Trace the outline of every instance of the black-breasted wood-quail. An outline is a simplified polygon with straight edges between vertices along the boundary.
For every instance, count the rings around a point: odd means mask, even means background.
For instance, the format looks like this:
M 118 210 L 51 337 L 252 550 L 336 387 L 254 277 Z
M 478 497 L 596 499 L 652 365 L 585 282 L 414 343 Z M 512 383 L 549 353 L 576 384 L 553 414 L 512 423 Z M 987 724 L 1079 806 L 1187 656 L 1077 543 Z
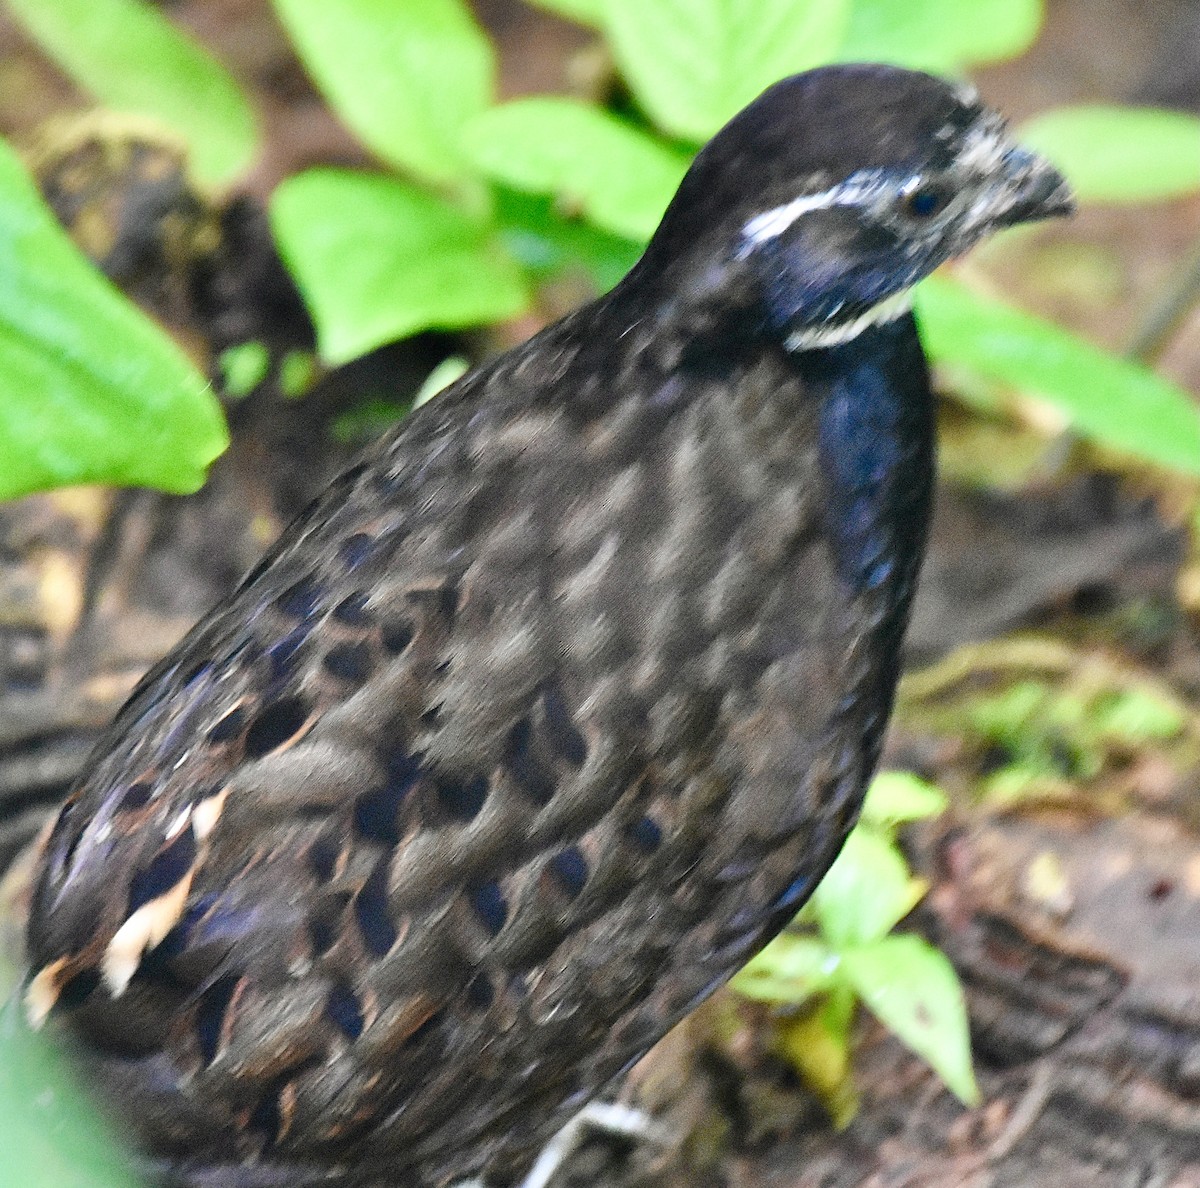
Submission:
M 462 379 L 385 439 L 309 508 L 241 585 L 135 690 L 44 843 L 28 929 L 30 1016 L 58 1015 L 171 1182 L 200 1185 L 438 1185 L 475 1172 L 510 1183 L 550 1134 L 760 948 L 802 905 L 851 828 L 881 744 L 926 530 L 933 468 L 931 395 L 907 294 L 916 280 L 998 227 L 1067 210 L 1062 178 L 1007 138 L 1002 124 L 967 88 L 884 66 L 835 66 L 783 80 L 733 120 L 698 156 L 640 263 L 613 292 Z

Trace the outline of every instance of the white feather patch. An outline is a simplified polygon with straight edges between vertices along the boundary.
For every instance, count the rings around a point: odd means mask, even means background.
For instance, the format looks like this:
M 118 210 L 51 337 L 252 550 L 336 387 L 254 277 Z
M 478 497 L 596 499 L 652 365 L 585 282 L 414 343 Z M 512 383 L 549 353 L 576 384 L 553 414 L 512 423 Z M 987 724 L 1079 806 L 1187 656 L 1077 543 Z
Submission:
M 156 947 L 179 921 L 186 903 L 194 872 L 194 867 L 166 893 L 138 908 L 119 928 L 108 945 L 101 961 L 101 972 L 103 981 L 113 998 L 120 997 L 128 986 L 145 952 Z
M 230 790 L 226 787 L 216 794 L 196 804 L 192 814 L 192 825 L 195 836 L 198 842 L 205 842 L 218 822 Z
M 30 1026 L 35 1030 L 41 1027 L 50 1013 L 58 998 L 61 990 L 58 979 L 59 974 L 68 961 L 67 957 L 62 957 L 42 968 L 31 981 L 25 995 L 24 1001 L 26 1016 Z
M 979 121 L 964 137 L 962 147 L 957 156 L 957 166 L 967 176 L 974 174 L 990 175 L 1003 169 L 1005 158 L 1012 148 L 1012 141 L 1006 136 L 1003 124 L 998 119 L 994 121 Z

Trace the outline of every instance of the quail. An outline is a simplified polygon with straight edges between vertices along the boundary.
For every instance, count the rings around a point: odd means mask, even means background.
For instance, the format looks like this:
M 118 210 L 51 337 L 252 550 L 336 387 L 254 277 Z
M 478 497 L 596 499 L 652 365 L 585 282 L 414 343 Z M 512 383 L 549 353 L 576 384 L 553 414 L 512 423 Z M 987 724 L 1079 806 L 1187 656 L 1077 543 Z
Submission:
M 840 850 L 879 755 L 926 534 L 934 467 L 932 393 L 908 297 L 914 282 L 996 229 L 1069 211 L 1068 186 L 1046 162 L 1019 147 L 970 88 L 906 70 L 866 64 L 829 66 L 780 81 L 739 114 L 699 153 L 641 260 L 615 290 L 462 378 L 369 451 L 298 518 L 238 588 L 141 682 L 103 738 L 43 844 L 29 913 L 26 1012 L 35 1024 L 50 1018 L 121 1113 L 160 1180 L 181 1185 L 435 1188 L 472 1175 L 513 1185 L 546 1139 L 789 922 Z

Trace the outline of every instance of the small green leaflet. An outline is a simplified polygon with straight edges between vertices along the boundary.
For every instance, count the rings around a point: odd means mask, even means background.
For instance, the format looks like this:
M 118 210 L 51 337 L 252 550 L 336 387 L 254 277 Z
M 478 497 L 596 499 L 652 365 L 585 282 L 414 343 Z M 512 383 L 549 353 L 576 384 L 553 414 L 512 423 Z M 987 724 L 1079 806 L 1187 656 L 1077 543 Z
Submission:
M 605 0 L 605 29 L 619 67 L 649 115 L 669 133 L 695 141 L 705 140 L 768 86 L 783 77 L 826 62 L 843 39 L 849 0 L 634 0 Z
M 191 149 L 190 163 L 198 178 L 212 184 L 228 183 L 248 166 L 257 149 L 257 127 L 251 107 L 233 77 L 197 43 L 171 22 L 157 7 L 141 0 L 4 0 L 14 17 L 68 75 L 107 108 L 154 118 L 183 138 Z
M 290 178 L 273 193 L 270 218 L 278 244 L 316 320 L 321 359 L 329 365 L 341 364 L 371 349 L 430 328 L 454 329 L 501 320 L 523 313 L 531 300 L 519 269 L 497 241 L 490 225 L 479 223 L 455 207 L 393 177 L 334 169 L 314 169 Z
M 1046 154 L 1069 179 L 1081 202 L 1129 203 L 1165 200 L 1200 191 L 1200 118 L 1179 112 L 1124 106 L 1091 105 L 1061 108 L 1043 113 L 1021 127 L 1018 135 L 1021 142 Z
M 445 183 L 462 177 L 464 165 L 458 150 L 461 127 L 491 102 L 495 66 L 491 44 L 459 0 L 276 0 L 274 5 L 305 64 L 329 102 L 354 133 L 385 162 L 427 181 Z
M 520 190 L 557 195 L 567 209 L 574 207 L 596 226 L 631 239 L 649 239 L 688 167 L 688 157 L 600 109 L 572 100 L 546 97 L 520 100 L 491 109 L 476 118 L 466 129 L 463 147 L 473 162 L 486 176 Z
M 908 1046 L 930 1064 L 946 1084 L 965 1105 L 976 1105 L 980 1098 L 971 1063 L 968 1023 L 963 991 L 949 959 L 922 938 L 914 935 L 887 936 L 870 945 L 841 952 L 842 972 L 871 1012 Z
M 909 772 L 897 771 L 883 771 L 876 775 L 869 786 L 862 810 L 862 821 L 879 829 L 890 829 L 907 822 L 938 816 L 948 808 L 949 799 L 941 789 Z
M 42 201 L 13 152 L 0 143 L 0 498 L 65 485 L 95 482 L 150 486 L 181 494 L 201 487 L 207 466 L 229 443 L 222 413 L 206 382 L 169 338 L 104 279 L 80 253 Z
M 869 943 L 883 937 L 912 910 L 927 889 L 924 881 L 913 877 L 895 844 L 887 837 L 869 828 L 859 827 L 852 831 L 837 859 L 814 891 L 812 903 L 823 937 L 836 949 Z
M 963 366 L 1049 402 L 1067 414 L 1075 430 L 1102 445 L 1184 473 L 1200 475 L 1200 410 L 1184 391 L 1140 365 L 1109 354 L 1050 323 L 978 293 L 954 279 L 938 275 L 923 282 L 917 289 L 916 304 L 924 344 L 934 362 Z
M 847 30 L 835 56 L 842 61 L 879 61 L 937 72 L 954 72 L 971 64 L 1013 57 L 1023 52 L 1032 44 L 1042 23 L 1043 10 L 1042 0 L 973 0 L 969 7 L 960 0 L 853 0 Z
M 777 937 L 733 978 L 731 985 L 736 992 L 746 997 L 765 1002 L 798 1005 L 814 994 L 828 990 L 833 983 L 839 960 L 837 956 L 824 941 L 817 937 L 784 932 Z

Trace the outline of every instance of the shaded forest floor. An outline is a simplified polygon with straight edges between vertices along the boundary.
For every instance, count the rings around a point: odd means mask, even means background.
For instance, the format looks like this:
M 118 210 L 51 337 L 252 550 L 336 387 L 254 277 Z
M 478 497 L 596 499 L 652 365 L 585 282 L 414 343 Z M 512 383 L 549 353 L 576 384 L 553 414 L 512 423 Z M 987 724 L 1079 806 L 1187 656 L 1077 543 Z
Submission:
M 670 1139 L 663 1149 L 595 1141 L 579 1152 L 563 1179 L 582 1185 L 726 1185 L 730 1188 L 1007 1186 L 1200 1188 L 1200 563 L 1183 518 L 1195 493 L 1167 475 L 1147 476 L 1036 429 L 1037 420 L 971 415 L 949 400 L 942 409 L 943 473 L 936 527 L 910 643 L 910 668 L 885 762 L 929 777 L 953 794 L 950 813 L 904 837 L 913 864 L 932 890 L 909 922 L 948 952 L 967 988 L 983 1105 L 964 1110 L 917 1058 L 864 1017 L 854 1061 L 862 1108 L 841 1134 L 774 1049 L 766 1011 L 721 995 L 674 1033 L 633 1074 L 624 1092 L 659 1117 Z M 88 490 L 31 498 L 0 509 L 0 864 L 9 865 L 81 768 L 91 741 L 144 670 L 245 571 L 282 525 L 355 451 L 363 418 L 345 419 L 383 393 L 410 393 L 447 350 L 494 351 L 535 328 L 527 323 L 466 343 L 425 336 L 323 377 L 303 401 L 284 400 L 272 382 L 229 409 L 235 440 L 206 489 L 190 499 Z M 251 0 L 180 0 L 165 7 L 212 45 L 258 93 L 271 147 L 242 198 L 218 216 L 222 245 L 200 285 L 149 251 L 121 279 L 207 366 L 224 345 L 256 338 L 278 353 L 311 345 L 311 329 L 271 250 L 260 205 L 276 178 L 316 161 L 356 162 L 359 153 L 315 98 L 262 4 Z M 969 267 L 1020 302 L 1119 349 L 1200 233 L 1200 202 L 1150 210 L 1088 210 L 1073 226 L 1040 231 L 990 249 Z M 1038 47 L 1020 61 L 982 73 L 983 93 L 1016 119 L 1069 99 L 1134 99 L 1200 108 L 1200 4 L 1059 0 Z M 503 50 L 505 93 L 560 88 L 586 48 L 579 33 L 510 2 L 479 5 Z M 0 126 L 18 138 L 75 97 L 10 29 L 0 26 Z M 1136 741 L 1088 728 L 1104 698 L 1119 694 L 1171 706 L 1176 726 Z M 1200 317 L 1195 312 L 1168 342 L 1158 364 L 1175 380 L 1200 392 Z M 129 196 L 124 183 L 100 198 L 112 219 Z

